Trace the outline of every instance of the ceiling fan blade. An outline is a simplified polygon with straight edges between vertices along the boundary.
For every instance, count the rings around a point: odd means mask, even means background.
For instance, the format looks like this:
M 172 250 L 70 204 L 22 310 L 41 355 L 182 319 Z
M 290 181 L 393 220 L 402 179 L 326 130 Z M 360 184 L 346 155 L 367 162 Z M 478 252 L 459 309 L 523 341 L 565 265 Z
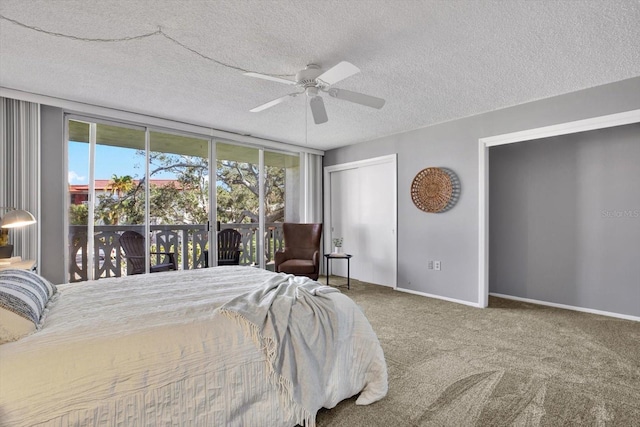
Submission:
M 327 91 L 330 96 L 366 106 L 378 109 L 381 109 L 385 103 L 384 99 L 342 89 L 332 88 Z
M 316 96 L 310 99 L 310 106 L 314 120 L 315 124 L 320 124 L 324 123 L 328 121 L 328 117 L 326 111 L 322 98 L 320 96 Z
M 281 103 L 290 97 L 294 97 L 300 94 L 301 93 L 292 93 L 276 99 L 275 99 L 264 104 L 258 106 L 250 110 L 250 112 L 259 112 Z
M 351 76 L 360 72 L 360 69 L 354 65 L 346 61 L 342 61 L 319 76 L 318 75 L 317 80 L 320 80 L 328 85 L 332 85 Z
M 263 74 L 252 72 L 248 72 L 243 75 L 248 76 L 277 82 L 290 85 L 296 85 L 296 82 L 278 77 Z

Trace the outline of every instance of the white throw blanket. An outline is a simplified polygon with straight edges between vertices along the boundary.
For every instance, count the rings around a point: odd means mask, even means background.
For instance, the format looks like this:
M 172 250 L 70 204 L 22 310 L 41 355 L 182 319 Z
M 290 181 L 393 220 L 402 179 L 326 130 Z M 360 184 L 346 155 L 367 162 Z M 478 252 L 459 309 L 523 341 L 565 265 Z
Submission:
M 340 291 L 303 277 L 280 274 L 269 279 L 257 290 L 238 296 L 220 308 L 220 312 L 238 321 L 257 346 L 265 353 L 271 382 L 277 387 L 282 396 L 285 409 L 292 411 L 297 423 L 310 427 L 315 426 L 316 413 L 326 400 L 325 391 L 329 389 L 328 383 L 335 358 L 334 341 L 338 331 L 338 324 L 333 301 L 326 294 Z M 296 321 L 289 321 L 295 315 Z M 298 380 L 304 377 L 304 381 Z

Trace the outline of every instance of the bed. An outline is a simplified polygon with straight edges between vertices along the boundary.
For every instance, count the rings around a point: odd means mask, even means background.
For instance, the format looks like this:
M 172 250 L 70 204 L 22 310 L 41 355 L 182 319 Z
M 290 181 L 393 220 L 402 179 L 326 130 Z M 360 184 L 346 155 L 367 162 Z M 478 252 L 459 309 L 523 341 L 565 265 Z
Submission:
M 387 391 L 387 371 L 380 343 L 359 306 L 343 294 L 309 279 L 274 273 L 250 267 L 217 267 L 179 272 L 167 272 L 62 285 L 53 290 L 37 331 L 18 340 L 0 345 L 0 425 L 112 425 L 275 426 L 315 425 L 315 414 L 321 407 L 332 408 L 342 400 L 358 394 L 357 404 L 370 404 L 384 397 Z

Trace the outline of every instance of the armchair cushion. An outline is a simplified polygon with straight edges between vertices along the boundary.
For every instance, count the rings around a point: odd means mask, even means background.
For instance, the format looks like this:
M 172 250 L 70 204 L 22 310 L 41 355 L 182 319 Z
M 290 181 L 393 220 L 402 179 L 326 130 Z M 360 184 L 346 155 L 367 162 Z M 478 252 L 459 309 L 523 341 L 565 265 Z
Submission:
M 295 259 L 291 259 L 286 261 L 279 265 L 280 272 L 284 272 L 296 275 L 303 275 L 312 274 L 316 271 L 316 267 L 312 260 Z

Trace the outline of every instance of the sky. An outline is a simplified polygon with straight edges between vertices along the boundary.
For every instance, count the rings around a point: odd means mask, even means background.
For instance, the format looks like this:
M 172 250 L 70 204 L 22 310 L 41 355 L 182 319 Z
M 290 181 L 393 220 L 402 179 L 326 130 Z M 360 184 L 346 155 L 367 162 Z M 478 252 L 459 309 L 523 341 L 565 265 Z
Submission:
M 145 173 L 144 166 L 144 157 L 140 155 L 136 154 L 136 150 L 125 148 L 100 145 L 96 145 L 96 159 L 100 160 L 95 162 L 95 179 L 111 179 L 114 174 L 118 176 L 130 175 L 133 179 L 139 179 L 143 178 Z M 89 144 L 70 141 L 68 148 L 68 180 L 69 184 L 88 184 L 89 176 Z M 174 179 L 175 175 L 168 172 L 155 174 L 152 178 L 161 179 Z

